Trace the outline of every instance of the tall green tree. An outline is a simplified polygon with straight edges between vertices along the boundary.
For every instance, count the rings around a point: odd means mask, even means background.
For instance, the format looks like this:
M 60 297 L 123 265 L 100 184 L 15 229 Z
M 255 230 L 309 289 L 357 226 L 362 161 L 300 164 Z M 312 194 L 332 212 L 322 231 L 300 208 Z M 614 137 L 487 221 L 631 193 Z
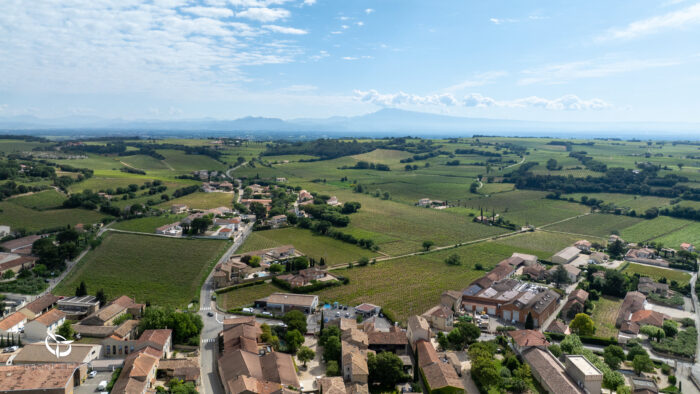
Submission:
M 369 382 L 389 389 L 394 389 L 396 385 L 409 379 L 409 376 L 403 372 L 403 363 L 399 357 L 393 353 L 389 352 L 382 352 L 375 354 L 369 353 L 367 359 L 369 374 Z
M 580 313 L 575 315 L 575 317 L 570 324 L 571 331 L 579 335 L 592 335 L 595 331 L 595 324 L 591 318 L 591 317 L 584 313 Z
M 86 283 L 83 281 L 81 281 L 79 285 L 76 289 L 75 296 L 80 297 L 88 295 Z
M 525 329 L 533 329 L 534 327 L 534 321 L 532 316 L 530 312 L 528 312 L 528 314 L 526 318 L 525 327 Z
M 310 348 L 306 346 L 301 346 L 298 350 L 296 355 L 298 360 L 302 362 L 304 367 L 306 367 L 307 362 L 311 360 L 315 357 L 315 352 Z

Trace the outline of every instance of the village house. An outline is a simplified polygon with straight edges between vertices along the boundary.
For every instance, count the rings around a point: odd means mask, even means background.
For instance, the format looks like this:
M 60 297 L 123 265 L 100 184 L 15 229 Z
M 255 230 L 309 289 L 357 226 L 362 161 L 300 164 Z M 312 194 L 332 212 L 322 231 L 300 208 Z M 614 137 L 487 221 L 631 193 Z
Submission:
M 30 269 L 34 267 L 38 258 L 31 256 L 21 255 L 13 253 L 8 253 L 0 252 L 0 276 L 6 273 L 4 272 L 11 271 L 16 274 L 23 269 Z
M 447 290 L 441 294 L 441 304 L 452 311 L 458 314 L 461 310 L 462 298 L 461 292 L 453 290 Z
M 23 314 L 30 320 L 32 320 L 40 316 L 44 313 L 50 311 L 57 303 L 60 298 L 52 294 L 47 294 L 38 298 L 32 302 L 24 306 L 19 312 Z
M 620 307 L 616 321 L 616 327 L 620 327 L 624 321 L 629 321 L 633 313 L 643 309 L 646 301 L 646 297 L 641 293 L 636 291 L 632 291 L 627 293 Z
M 172 353 L 172 330 L 168 329 L 153 329 L 145 330 L 137 340 L 132 337 L 137 328 L 132 320 L 124 323 L 109 337 L 102 341 L 102 355 L 105 357 L 114 357 L 121 358 L 147 348 L 149 353 L 159 359 L 166 359 L 170 357 Z
M 656 394 L 660 392 L 658 387 L 655 381 L 651 379 L 647 379 L 642 377 L 633 376 L 630 378 L 631 390 L 631 394 Z
M 184 204 L 173 204 L 171 207 L 171 213 L 175 214 L 179 214 L 184 213 L 188 211 L 188 206 Z
M 298 195 L 298 202 L 302 202 L 310 200 L 313 200 L 313 196 L 309 192 L 305 190 L 301 190 Z
M 367 362 L 367 354 L 370 352 L 369 347 L 369 340 L 367 334 L 357 328 L 355 321 L 346 319 L 345 324 L 341 324 L 341 368 L 343 377 L 346 382 L 353 384 L 358 384 L 365 386 L 368 382 L 369 372 Z
M 273 351 L 269 345 L 261 342 L 262 329 L 253 317 L 225 319 L 223 330 L 219 334 L 219 350 L 217 360 L 217 369 L 226 394 L 243 393 L 253 393 L 262 392 L 259 388 L 264 387 L 264 393 L 280 392 L 285 386 L 296 389 L 300 387 L 292 357 L 288 354 Z
M 454 368 L 447 362 L 439 358 L 433 345 L 428 341 L 422 339 L 417 341 L 416 346 L 417 361 L 423 380 L 428 392 L 439 392 L 464 393 L 464 384 L 457 374 Z
M 328 272 L 317 267 L 310 267 L 299 271 L 297 274 L 287 274 L 278 276 L 277 278 L 289 283 L 291 287 L 300 287 L 310 285 L 314 281 L 319 281 L 323 282 L 328 281 L 334 281 L 338 279 L 334 276 L 327 273 Z
M 179 223 L 170 223 L 172 224 L 167 224 L 159 227 L 155 229 L 156 234 L 171 236 L 177 237 L 182 236 L 183 230 Z
M 637 324 L 641 327 L 645 325 L 650 325 L 662 328 L 664 320 L 670 319 L 667 315 L 656 311 L 643 309 L 645 310 L 639 310 L 631 314 L 629 321 Z
M 449 308 L 442 305 L 438 305 L 431 308 L 427 311 L 421 315 L 421 316 L 427 320 L 431 327 L 437 330 L 444 331 L 451 331 L 453 327 L 454 322 L 454 318 L 453 311 Z
M 696 249 L 695 248 L 692 244 L 688 243 L 681 243 L 680 246 L 681 250 L 687 251 L 690 252 L 695 252 Z
M 523 267 L 522 274 L 528 277 L 533 280 L 543 280 L 546 278 L 547 272 L 546 268 L 540 264 L 534 264 L 534 265 Z
M 88 370 L 87 364 L 82 364 L 74 363 L 68 364 L 46 363 L 48 364 L 24 365 L 0 365 L 0 391 L 4 394 L 18 394 L 37 393 L 60 394 L 72 394 L 77 386 L 81 385 L 87 376 Z
M 381 307 L 373 304 L 368 303 L 364 303 L 359 305 L 354 308 L 356 313 L 360 315 L 365 319 L 374 316 L 378 315 L 381 311 Z
M 284 177 L 277 177 L 276 180 L 277 183 L 283 183 L 287 182 L 287 179 Z
M 70 345 L 70 352 L 63 357 L 57 358 L 55 354 L 49 351 L 45 343 L 43 341 L 33 344 L 25 344 L 19 351 L 13 360 L 13 365 L 45 364 L 44 363 L 84 364 L 89 363 L 99 358 L 101 346 L 90 344 L 79 344 L 73 343 L 69 345 L 65 344 L 53 345 L 52 349 L 58 349 L 61 354 L 66 354 Z
M 248 276 L 248 275 L 252 270 L 252 268 L 238 259 L 236 260 L 231 259 L 225 262 L 217 264 L 213 276 L 213 280 L 216 288 L 227 287 L 239 283 Z
M 14 312 L 0 320 L 0 335 L 17 334 L 21 332 L 27 322 L 27 316 L 19 312 Z
M 584 240 L 580 240 L 576 242 L 573 245 L 582 251 L 588 252 L 591 250 L 592 244 L 590 241 Z
M 201 372 L 197 358 L 179 358 L 177 359 L 160 359 L 158 367 L 158 371 L 161 372 L 170 379 L 178 379 L 185 383 L 193 383 L 195 387 L 199 385 Z
M 287 224 L 287 216 L 282 214 L 280 215 L 276 215 L 268 219 L 268 224 L 274 228 L 277 228 L 283 226 Z
M 121 316 L 127 313 L 131 314 L 134 318 L 140 318 L 146 305 L 136 303 L 130 298 L 126 296 L 121 296 L 99 310 L 82 320 L 80 324 L 82 325 L 105 326 L 112 326 L 114 321 Z
M 407 323 L 407 334 L 411 347 L 415 352 L 418 341 L 425 341 L 429 342 L 431 336 L 430 327 L 428 321 L 424 318 L 420 316 L 413 315 L 408 318 Z
M 58 328 L 66 321 L 66 314 L 55 308 L 28 322 L 24 327 L 26 337 L 31 340 L 42 340 L 46 337 L 48 333 L 55 333 Z
M 32 250 L 32 246 L 35 242 L 43 237 L 39 235 L 31 235 L 25 237 L 19 238 L 1 243 L 0 244 L 0 248 L 2 248 L 7 252 L 22 255 L 30 255 Z
M 567 274 L 568 281 L 572 283 L 576 282 L 581 272 L 581 270 L 575 266 L 571 264 L 564 264 L 563 267 Z M 547 274 L 548 274 L 550 278 L 554 277 L 557 270 L 558 266 L 555 266 L 548 270 Z
M 609 259 L 608 255 L 602 252 L 592 252 L 590 256 L 589 257 L 589 264 L 602 264 L 606 263 Z
M 126 357 L 120 374 L 113 387 L 112 392 L 118 393 L 143 394 L 153 392 L 159 361 L 160 358 L 150 353 L 150 348 L 145 348 L 130 354 Z
M 659 283 L 655 281 L 649 277 L 640 277 L 638 284 L 638 291 L 647 296 L 650 294 L 656 294 L 662 297 L 667 297 L 669 290 L 669 285 L 666 283 Z
M 558 252 L 551 257 L 551 262 L 555 264 L 562 264 L 562 265 L 570 263 L 578 257 L 581 251 L 578 247 L 570 246 Z
M 559 334 L 568 335 L 571 333 L 569 326 L 564 322 L 562 320 L 556 319 L 545 329 L 545 332 L 550 333 L 555 333 Z
M 585 304 L 589 297 L 589 293 L 582 289 L 575 289 L 569 296 L 567 301 L 562 310 L 562 314 L 567 317 L 572 318 L 576 314 L 584 312 L 585 308 Z
M 624 245 L 626 245 L 626 243 L 622 238 L 617 235 L 613 234 L 611 234 L 608 239 L 608 244 L 611 244 L 616 242 L 619 241 Z

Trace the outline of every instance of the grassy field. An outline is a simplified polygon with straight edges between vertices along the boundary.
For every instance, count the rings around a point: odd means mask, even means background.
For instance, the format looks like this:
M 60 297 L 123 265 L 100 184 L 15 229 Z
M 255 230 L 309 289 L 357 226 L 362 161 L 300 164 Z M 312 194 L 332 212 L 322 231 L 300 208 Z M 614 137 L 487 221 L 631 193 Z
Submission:
M 549 260 L 553 254 L 572 244 L 581 239 L 580 237 L 566 234 L 553 233 L 542 231 L 529 232 L 501 239 L 493 242 L 500 244 L 518 248 L 528 249 L 536 251 L 535 255 L 542 259 Z
M 149 302 L 155 305 L 181 307 L 198 298 L 201 283 L 212 267 L 212 263 L 218 260 L 229 244 L 227 241 L 176 239 L 162 237 L 128 234 L 108 233 L 99 247 L 88 253 L 62 282 L 55 288 L 55 293 L 61 295 L 72 295 L 81 281 L 86 281 L 89 292 L 93 294 L 99 289 L 104 289 L 109 300 L 124 294 L 135 298 L 139 302 Z
M 631 263 L 623 270 L 623 272 L 631 275 L 635 273 L 653 278 L 654 280 L 658 280 L 665 277 L 669 283 L 674 280 L 682 286 L 688 284 L 691 278 L 690 274 L 678 270 L 661 268 L 647 265 Z
M 622 299 L 606 296 L 601 296 L 598 301 L 594 302 L 594 308 L 591 316 L 595 323 L 595 336 L 602 337 L 616 337 L 618 332 L 617 328 L 615 328 L 615 324 L 620 307 L 622 303 Z
M 69 225 L 73 226 L 78 223 L 89 224 L 100 222 L 106 215 L 100 213 L 96 211 L 91 211 L 83 209 L 60 209 L 39 211 L 31 209 L 12 203 L 13 202 L 7 201 L 0 202 L 0 223 L 10 226 L 13 230 L 22 228 L 28 231 L 33 232 L 45 229 L 55 228 Z
M 154 233 L 157 228 L 164 225 L 177 222 L 186 216 L 185 214 L 176 215 L 172 214 L 165 214 L 160 216 L 152 216 L 122 221 L 115 223 L 111 228 L 122 230 L 138 232 Z
M 664 216 L 660 216 L 648 221 L 641 222 L 626 228 L 620 232 L 620 236 L 628 242 L 643 242 L 668 235 L 682 229 L 696 222 Z
M 591 214 L 585 216 L 559 223 L 546 227 L 547 230 L 564 232 L 599 237 L 606 237 L 614 231 L 621 231 L 631 226 L 646 221 L 643 219 L 626 216 L 605 214 Z
M 323 257 L 329 265 L 343 264 L 355 261 L 364 256 L 370 258 L 379 256 L 378 254 L 351 244 L 345 243 L 326 236 L 317 236 L 312 234 L 310 230 L 295 228 L 279 229 L 254 232 L 239 249 L 238 253 L 248 252 L 254 250 L 264 249 L 289 244 L 293 244 L 298 251 L 317 260 Z
M 223 294 L 217 296 L 218 305 L 225 310 L 252 305 L 255 300 L 265 297 L 275 292 L 280 292 L 281 290 L 275 286 L 269 283 L 263 283 L 265 284 L 246 287 Z
M 654 241 L 661 242 L 665 245 L 672 248 L 678 249 L 682 243 L 686 242 L 695 245 L 700 245 L 700 222 L 696 222 L 660 237 L 654 238 Z
M 422 313 L 439 302 L 440 294 L 447 289 L 460 290 L 476 279 L 484 275 L 496 264 L 516 251 L 533 254 L 537 251 L 512 247 L 494 242 L 485 242 L 478 244 L 450 249 L 423 255 L 413 256 L 385 261 L 363 267 L 335 270 L 331 272 L 350 278 L 349 284 L 324 290 L 317 293 L 323 301 L 338 301 L 345 304 L 356 305 L 366 301 L 382 306 L 399 320 L 404 322 L 409 315 Z M 253 289 L 249 288 L 232 291 L 219 297 L 220 305 L 239 306 L 278 290 L 271 286 L 266 289 Z M 454 253 L 459 254 L 462 262 L 462 266 L 449 266 L 444 263 L 445 258 Z M 475 263 L 482 263 L 484 271 L 474 269 Z
M 157 152 L 165 156 L 165 160 L 163 160 L 168 166 L 176 171 L 192 171 L 205 169 L 210 170 L 221 170 L 225 169 L 225 165 L 207 156 L 201 155 L 189 155 L 182 151 L 176 150 L 158 150 Z
M 9 202 L 28 208 L 38 210 L 43 210 L 57 208 L 61 206 L 66 197 L 62 194 L 53 189 L 40 192 L 16 197 L 8 199 Z
M 231 207 L 233 203 L 234 194 L 230 193 L 225 193 L 215 192 L 211 193 L 197 192 L 159 204 L 157 207 L 162 208 L 168 208 L 172 205 L 177 204 L 184 204 L 193 209 L 208 209 L 222 206 Z

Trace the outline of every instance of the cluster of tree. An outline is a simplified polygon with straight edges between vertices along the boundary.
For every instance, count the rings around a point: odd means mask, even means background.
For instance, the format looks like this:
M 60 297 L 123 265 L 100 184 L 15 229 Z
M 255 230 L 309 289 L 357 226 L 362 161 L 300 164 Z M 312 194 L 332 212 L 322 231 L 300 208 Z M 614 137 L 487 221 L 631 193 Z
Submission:
M 448 166 L 459 166 L 460 164 L 460 160 L 450 160 L 445 163 Z
M 501 364 L 495 357 L 498 345 L 493 341 L 475 343 L 470 346 L 468 352 L 471 363 L 471 376 L 482 392 L 499 392 L 525 393 L 534 390 L 534 385 L 529 365 L 525 363 L 521 363 L 515 355 L 510 352 L 506 356 Z
M 304 334 L 306 333 L 307 327 L 306 317 L 301 311 L 293 310 L 286 313 L 283 317 L 283 321 L 286 325 L 285 341 L 287 353 L 296 354 L 300 347 L 304 342 Z
M 139 325 L 140 331 L 151 329 L 163 329 L 168 328 L 173 330 L 173 342 L 177 344 L 199 345 L 199 335 L 202 331 L 203 325 L 202 319 L 200 315 L 195 313 L 179 312 L 173 309 L 153 306 L 146 308 Z
M 159 394 L 163 393 L 174 394 L 199 394 L 193 382 L 184 382 L 176 378 L 174 378 L 166 383 L 166 387 L 161 386 L 157 386 L 155 390 Z
M 592 171 L 599 172 L 605 172 L 607 169 L 607 165 L 599 161 L 595 160 L 591 157 L 587 156 L 587 152 L 583 151 L 579 151 L 575 152 L 573 151 L 569 153 L 569 156 L 578 160 L 588 169 Z
M 92 210 L 97 209 L 99 205 L 100 205 L 106 202 L 106 200 L 98 194 L 93 192 L 89 188 L 79 193 L 75 193 L 71 194 L 69 198 L 63 201 L 62 207 L 67 208 L 77 208 L 79 207 Z
M 359 161 L 353 166 L 343 166 L 338 169 L 366 169 L 382 171 L 390 171 L 390 167 L 386 164 L 378 163 L 363 161 Z
M 426 160 L 433 157 L 436 157 L 442 154 L 449 154 L 449 152 L 441 151 L 435 151 L 424 154 L 420 154 L 414 155 L 412 157 L 400 160 L 400 163 L 411 163 L 415 161 L 424 160 Z
M 49 270 L 57 270 L 62 271 L 65 267 L 66 260 L 71 260 L 77 257 L 80 253 L 87 245 L 87 235 L 82 235 L 73 229 L 67 229 L 56 234 L 54 244 L 54 239 L 49 237 L 39 239 L 35 241 L 32 247 L 32 254 L 40 258 L 37 263 L 44 265 Z
M 463 320 L 459 320 L 454 324 L 454 328 L 446 335 L 442 332 L 438 332 L 437 337 L 440 347 L 444 350 L 450 349 L 460 351 L 465 347 L 473 343 L 480 337 L 481 331 L 475 324 Z
M 189 186 L 177 189 L 173 192 L 173 198 L 177 198 L 197 192 L 200 188 L 198 185 L 192 185 L 190 186 Z
M 308 218 L 301 218 L 298 223 L 299 227 L 309 229 L 315 234 L 328 236 L 347 243 L 358 245 L 364 248 L 377 251 L 378 247 L 372 239 L 357 238 L 351 234 L 346 233 L 333 229 L 331 223 L 323 220 L 319 221 L 314 221 Z
M 104 154 L 119 154 L 127 151 L 127 145 L 122 141 L 116 141 L 112 142 L 108 142 L 104 145 L 100 144 L 74 144 L 70 142 L 66 142 L 59 145 L 60 149 L 65 152 L 85 153 Z
M 8 181 L 0 184 L 0 201 L 12 195 L 21 194 L 29 192 L 35 192 L 40 191 L 45 189 L 45 187 L 33 186 L 27 186 L 17 183 L 13 181 Z
M 341 214 L 343 208 L 328 205 L 326 204 L 309 204 L 301 207 L 302 210 L 317 220 L 326 221 L 337 227 L 346 227 L 350 222 L 350 218 L 346 215 Z
M 384 389 L 390 391 L 395 390 L 397 384 L 411 380 L 411 376 L 403 372 L 403 362 L 396 354 L 389 352 L 381 352 L 377 354 L 368 353 L 367 358 L 367 363 L 369 375 L 368 380 L 369 385 L 376 389 Z
M 75 295 L 77 297 L 83 297 L 88 295 L 88 291 L 86 283 L 82 281 L 76 288 Z M 107 303 L 106 295 L 103 289 L 99 289 L 94 296 L 99 303 L 99 307 L 103 306 Z M 118 326 L 118 323 L 113 324 Z M 129 314 L 125 314 L 129 316 Z
M 577 334 L 570 334 L 564 338 L 560 345 L 561 352 L 566 354 L 579 355 L 583 356 L 603 373 L 603 387 L 612 390 L 618 390 L 619 387 L 624 386 L 626 381 L 623 375 L 619 372 L 613 369 L 590 350 L 585 348 Z
M 656 173 L 643 170 L 636 172 L 630 169 L 616 168 L 609 168 L 602 177 L 588 176 L 584 178 L 579 178 L 550 175 L 536 175 L 528 172 L 529 168 L 525 167 L 528 163 L 524 163 L 519 169 L 506 175 L 508 181 L 514 183 L 518 189 L 529 189 L 550 191 L 558 193 L 602 193 L 600 192 L 646 195 L 674 198 L 678 197 L 689 200 L 700 200 L 700 189 L 686 186 L 678 183 L 684 182 L 685 177 L 679 177 L 674 174 L 668 174 L 659 178 Z
M 327 326 L 322 329 L 319 338 L 318 343 L 323 349 L 323 358 L 326 362 L 327 367 L 326 376 L 336 376 L 340 375 L 339 367 L 342 347 L 340 339 L 341 333 L 337 326 Z
M 267 143 L 266 150 L 261 155 L 266 156 L 291 155 L 307 155 L 316 156 L 323 160 L 333 159 L 340 157 L 354 155 L 368 152 L 377 148 L 381 144 L 376 141 L 359 143 L 357 140 L 345 141 L 334 139 L 319 139 L 314 141 L 294 142 L 281 141 L 274 143 Z
M 21 346 L 22 344 L 21 337 L 18 333 L 16 339 L 14 333 L 9 333 L 9 332 L 4 336 L 0 335 L 0 348 L 3 348 L 13 346 Z
M 560 170 L 562 169 L 562 166 L 559 165 L 556 159 L 554 159 L 552 158 L 548 160 L 546 164 L 546 168 L 551 171 Z
M 687 206 L 674 205 L 671 209 L 667 208 L 664 208 L 657 212 L 661 215 L 668 216 L 685 219 L 700 221 L 700 209 L 694 209 L 693 207 Z
M 146 175 L 146 172 L 143 170 L 131 167 L 123 167 L 119 169 L 121 170 L 119 171 L 132 174 L 142 175 Z
M 416 165 L 412 165 L 409 164 L 405 165 L 405 171 L 414 171 L 418 169 L 419 167 Z
M 502 154 L 495 152 L 488 151 L 475 149 L 456 149 L 454 154 L 465 155 L 476 155 L 488 157 L 498 157 L 498 158 L 502 157 Z
M 94 173 L 95 172 L 91 169 L 87 168 L 81 168 L 75 167 L 65 164 L 55 164 L 60 170 L 66 172 L 79 173 L 83 175 L 86 179 L 92 177 Z

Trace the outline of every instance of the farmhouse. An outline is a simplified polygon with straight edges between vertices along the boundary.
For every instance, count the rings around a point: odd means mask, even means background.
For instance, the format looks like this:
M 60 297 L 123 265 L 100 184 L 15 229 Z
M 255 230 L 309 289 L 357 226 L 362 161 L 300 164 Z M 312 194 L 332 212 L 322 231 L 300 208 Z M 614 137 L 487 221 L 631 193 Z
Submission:
M 626 245 L 626 243 L 622 238 L 617 235 L 613 234 L 611 234 L 608 239 L 608 244 L 611 244 L 616 242 L 619 241 L 624 245 Z
M 511 257 L 515 257 L 519 258 L 523 260 L 523 263 L 526 267 L 529 266 L 537 264 L 538 259 L 537 256 L 529 254 L 520 253 L 514 252 Z
M 287 216 L 285 215 L 277 215 L 272 217 L 268 220 L 268 224 L 275 228 L 285 225 L 286 225 L 287 221 Z
M 298 202 L 301 202 L 314 199 L 313 198 L 313 196 L 309 192 L 305 190 L 301 190 L 299 193 L 298 198 Z
M 24 314 L 29 320 L 34 319 L 53 308 L 57 303 L 60 298 L 52 294 L 47 294 L 40 297 L 25 306 L 24 308 L 20 309 L 20 313 Z
M 640 327 L 646 325 L 650 325 L 655 326 L 661 328 L 664 320 L 668 319 L 668 317 L 660 312 L 649 310 L 640 310 L 633 313 L 629 318 L 630 322 L 637 323 Z
M 638 291 L 642 293 L 647 296 L 652 293 L 657 294 L 663 297 L 668 297 L 669 286 L 668 284 L 655 282 L 652 278 L 646 277 L 640 277 L 638 285 Z
M 251 272 L 251 267 L 239 260 L 230 260 L 216 265 L 213 277 L 216 288 L 227 287 L 239 283 Z
M 589 293 L 582 289 L 575 289 L 569 296 L 567 302 L 563 308 L 562 312 L 565 316 L 572 317 L 576 314 L 584 312 L 585 307 L 585 303 L 588 299 Z
M 543 265 L 539 264 L 535 264 L 533 265 L 524 267 L 522 271 L 522 275 L 528 276 L 533 280 L 541 280 L 545 279 L 547 271 Z
M 171 213 L 176 214 L 184 213 L 187 212 L 188 208 L 188 206 L 184 204 L 173 204 L 171 207 Z
M 606 263 L 609 259 L 608 255 L 602 252 L 592 252 L 589 258 L 589 263 L 594 264 L 602 264 Z
M 567 273 L 568 280 L 571 282 L 576 282 L 577 279 L 581 272 L 581 270 L 573 265 L 571 264 L 564 264 L 563 267 L 564 269 Z M 548 271 L 548 275 L 550 275 L 550 277 L 554 277 L 557 267 L 553 267 L 549 270 Z
M 179 223 L 170 223 L 172 224 L 167 224 L 159 227 L 155 230 L 156 234 L 158 234 L 170 236 L 182 236 L 183 230 Z
M 642 378 L 643 377 L 631 376 L 630 381 L 631 385 L 633 394 L 654 394 L 659 393 L 659 388 L 654 380 Z
M 0 252 L 0 276 L 8 271 L 12 271 L 16 273 L 23 269 L 30 269 L 34 267 L 36 262 L 38 258 L 30 256 L 21 255 L 12 253 L 4 253 Z
M 407 323 L 407 335 L 411 346 L 414 351 L 418 342 L 419 341 L 430 341 L 430 328 L 429 324 L 425 318 L 418 316 L 413 315 L 408 318 Z
M 545 332 L 556 333 L 565 335 L 569 335 L 571 333 L 570 330 L 569 326 L 561 320 L 556 319 L 545 329 Z
M 0 243 L 0 247 L 6 251 L 12 253 L 23 255 L 27 255 L 31 254 L 32 245 L 36 241 L 42 238 L 42 236 L 36 235 L 28 236 Z
M 441 296 L 441 305 L 445 306 L 454 312 L 459 312 L 461 309 L 461 305 L 462 297 L 461 292 L 452 290 L 448 290 L 443 292 Z
M 692 244 L 688 243 L 681 243 L 680 247 L 681 249 L 682 250 L 690 252 L 694 252 L 696 250 L 694 246 Z
M 428 341 L 422 339 L 417 341 L 416 346 L 417 362 L 424 382 L 429 392 L 439 392 L 464 393 L 464 385 L 452 366 L 439 358 L 435 349 L 432 344 Z
M 39 317 L 29 322 L 25 326 L 25 336 L 30 339 L 35 340 L 43 340 L 47 335 L 47 333 L 54 333 L 66 320 L 66 315 L 58 309 L 52 309 Z
M 329 205 L 334 206 L 342 205 L 341 204 L 341 202 L 339 202 L 336 196 L 333 196 L 329 198 L 326 203 Z
M 306 314 L 309 314 L 314 312 L 318 306 L 318 296 L 314 295 L 279 293 L 274 293 L 269 296 L 255 301 L 256 306 L 259 307 L 275 310 L 279 310 L 283 314 L 290 310 L 299 310 Z
M 79 386 L 87 375 L 87 365 L 83 364 L 66 364 L 48 363 L 50 364 L 26 365 L 0 365 L 0 387 L 3 393 L 35 393 L 68 394 L 73 393 L 76 386 Z
M 27 321 L 27 317 L 23 314 L 19 312 L 15 312 L 6 317 L 0 321 L 0 334 L 4 335 L 11 334 L 19 333 L 24 327 Z
M 576 242 L 575 242 L 574 246 L 580 250 L 582 251 L 586 251 L 586 252 L 590 251 L 592 244 L 590 241 L 584 240 L 580 240 Z
M 314 281 L 319 281 L 324 282 L 338 280 L 335 276 L 329 274 L 324 270 L 320 269 L 317 267 L 312 267 L 298 271 L 297 275 L 291 274 L 287 274 L 276 277 L 289 283 L 291 287 L 300 287 L 310 285 Z
M 618 315 L 616 321 L 616 327 L 620 327 L 625 321 L 629 321 L 632 314 L 643 309 L 646 301 L 646 297 L 641 293 L 636 291 L 632 291 L 627 293 L 619 310 Z
M 112 391 L 115 392 L 140 394 L 148 392 L 152 389 L 155 382 L 157 369 L 159 362 L 159 358 L 149 352 L 150 347 L 133 353 L 126 357 L 122 370 L 118 378 L 115 382 Z
M 648 248 L 629 249 L 623 258 L 627 261 L 636 262 L 661 266 L 668 267 L 669 263 L 665 260 L 661 258 L 657 255 L 655 250 Z
M 219 335 L 220 346 L 217 361 L 217 367 L 218 373 L 223 383 L 225 394 L 261 392 L 260 388 L 265 388 L 263 392 L 276 392 L 285 387 L 299 388 L 300 384 L 297 377 L 292 357 L 287 354 L 272 351 L 266 344 L 260 343 L 262 332 L 260 325 L 253 319 L 232 319 L 224 321 L 224 328 Z
M 551 257 L 551 262 L 555 264 L 567 264 L 576 259 L 579 255 L 581 251 L 580 249 L 574 246 L 570 246 L 560 251 Z
M 135 317 L 140 317 L 145 307 L 145 304 L 137 304 L 130 298 L 126 296 L 121 296 L 96 312 L 84 319 L 80 324 L 85 325 L 108 326 L 113 325 L 113 321 L 122 315 L 128 313 Z

